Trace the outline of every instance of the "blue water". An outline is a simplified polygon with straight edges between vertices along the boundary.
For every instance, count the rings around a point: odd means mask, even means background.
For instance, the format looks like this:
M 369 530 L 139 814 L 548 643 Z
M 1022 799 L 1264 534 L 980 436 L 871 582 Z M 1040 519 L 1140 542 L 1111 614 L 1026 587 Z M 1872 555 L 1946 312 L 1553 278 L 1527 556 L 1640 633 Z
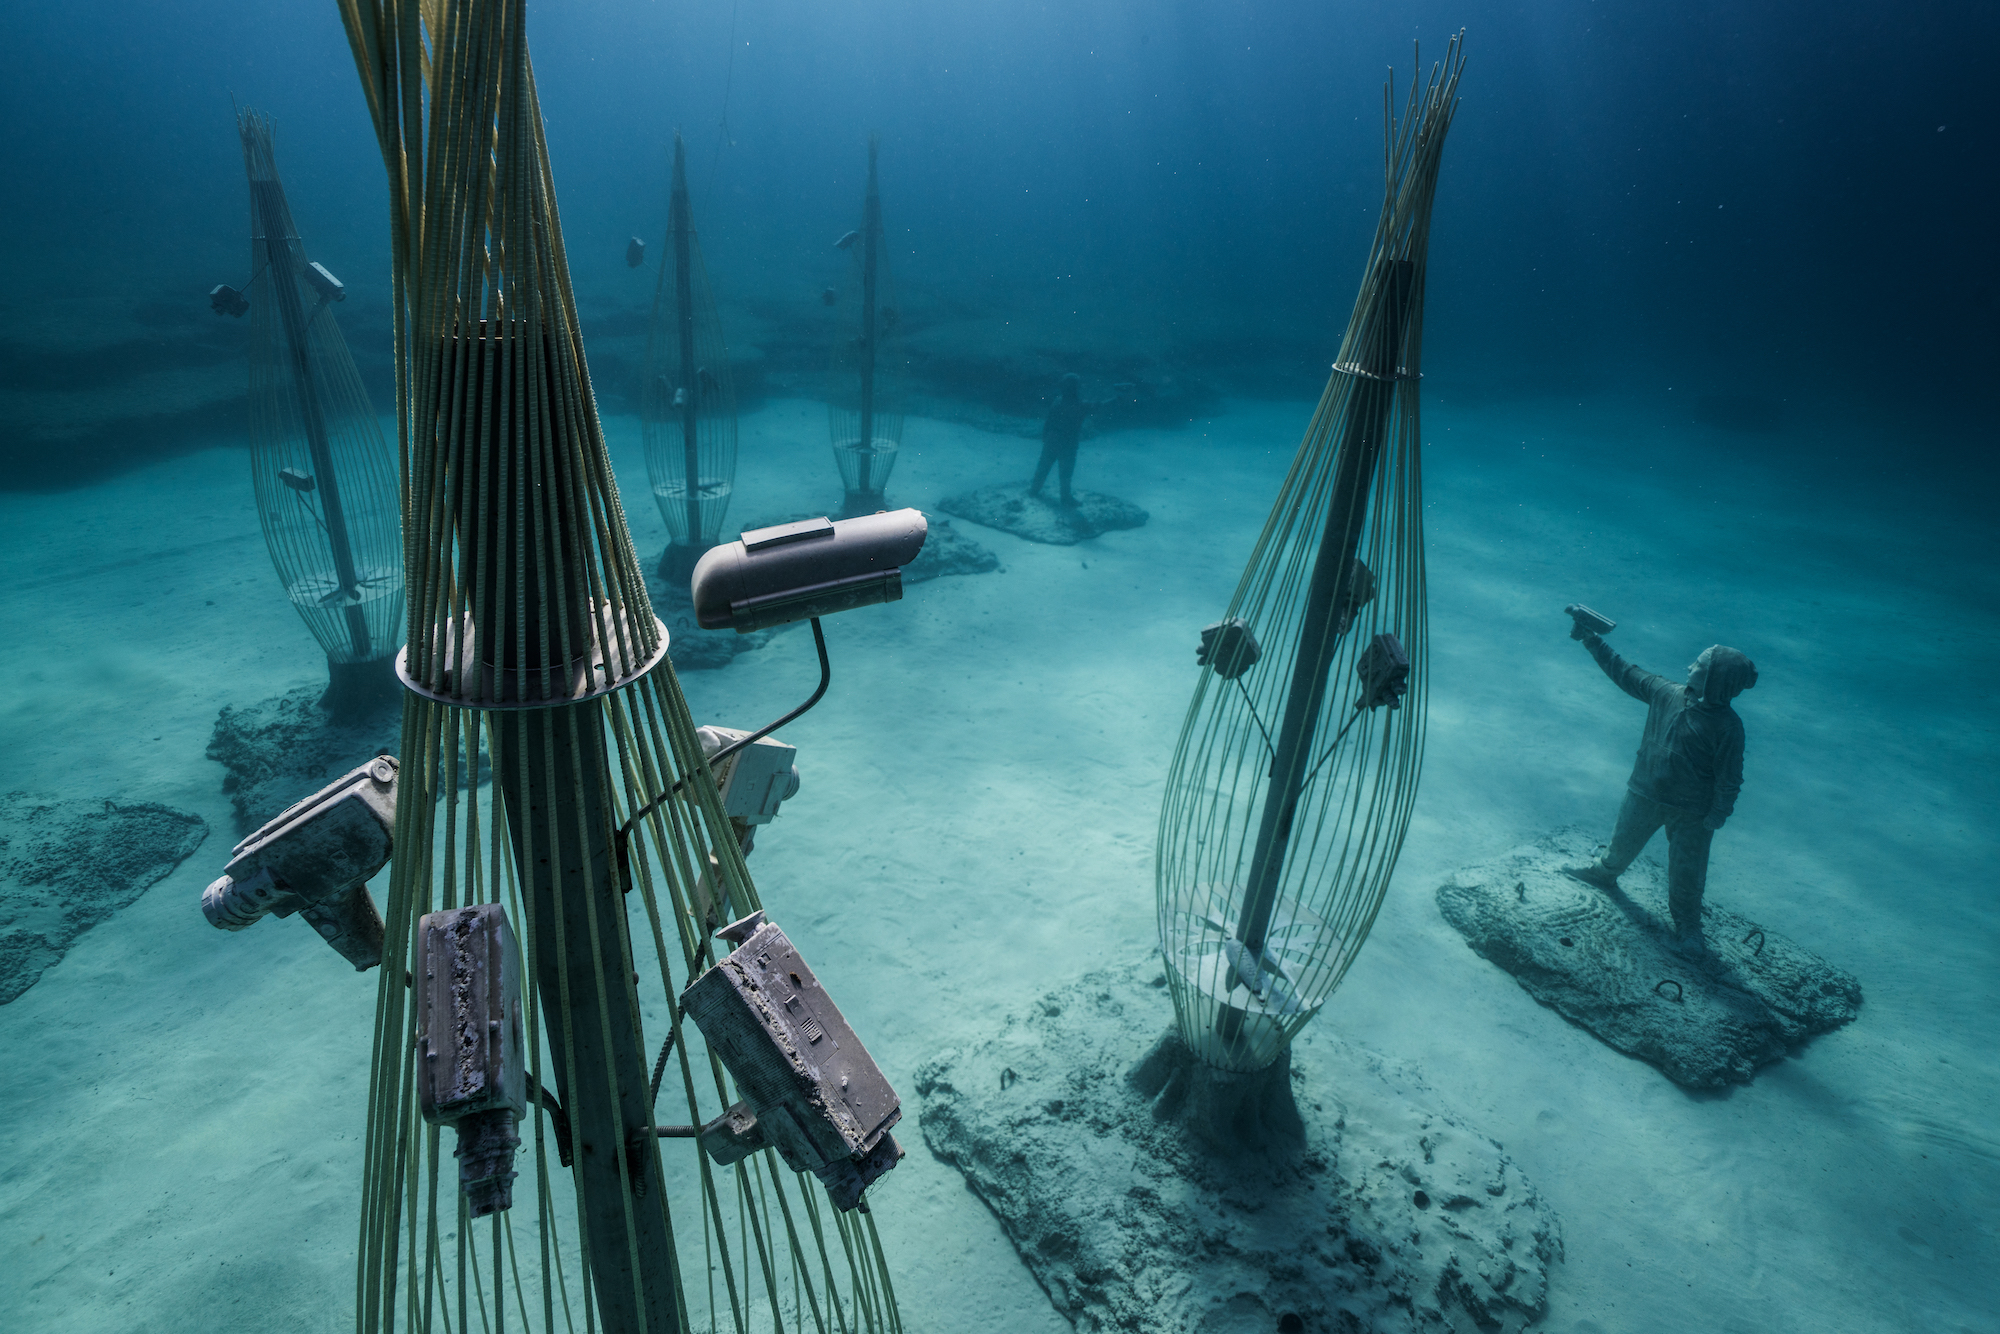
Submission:
M 883 209 L 917 369 L 898 502 L 1024 477 L 1054 369 L 1143 382 L 1149 404 L 1086 438 L 1078 482 L 1145 505 L 1148 527 L 1057 549 L 978 529 L 1004 570 L 925 585 L 878 618 L 841 618 L 840 686 L 799 743 L 818 771 L 751 863 L 768 898 L 831 878 L 894 909 L 862 920 L 801 907 L 793 934 L 847 988 L 905 987 L 858 1009 L 899 1084 L 935 1051 L 1152 932 L 1151 836 L 1201 623 L 1220 614 L 1337 348 L 1379 209 L 1382 88 L 1466 28 L 1469 60 L 1434 213 L 1423 356 L 1433 655 L 1431 749 L 1402 877 L 1327 1023 L 1408 1060 L 1535 1175 L 1569 1231 L 1545 1326 L 1555 1331 L 2000 1330 L 1996 914 L 2000 613 L 1993 533 L 2000 95 L 1985 69 L 2000 11 L 1976 4 L 1299 3 L 531 3 L 529 30 L 590 361 L 642 560 L 660 549 L 633 417 L 653 272 L 625 267 L 628 237 L 660 247 L 672 132 L 684 133 L 705 259 L 745 373 L 743 503 L 775 515 L 827 504 L 821 290 L 846 272 L 833 241 L 857 223 L 867 133 L 881 133 Z M 393 403 L 383 167 L 334 5 L 84 3 L 10 10 L 0 63 L 6 328 L 0 331 L 0 549 L 6 570 L 0 790 L 172 803 L 210 821 L 210 843 L 0 1012 L 0 1327 L 67 1330 L 347 1328 L 368 1008 L 346 974 L 306 947 L 252 956 L 199 921 L 194 898 L 222 861 L 232 815 L 204 746 L 218 711 L 320 679 L 318 653 L 264 571 L 245 454 L 247 325 L 211 315 L 206 290 L 246 277 L 246 201 L 231 99 L 273 116 L 284 183 L 311 250 L 348 284 L 339 319 L 379 410 Z M 1758 658 L 1745 802 L 1718 846 L 1717 889 L 1861 976 L 1864 1015 L 1727 1099 L 1695 1100 L 1536 1007 L 1438 921 L 1430 891 L 1446 872 L 1567 822 L 1607 823 L 1639 724 L 1566 642 L 1556 607 L 1580 597 L 1621 617 L 1627 652 L 1662 672 L 1719 638 Z M 912 1329 L 1063 1329 L 983 1207 L 911 1137 L 882 1226 Z M 799 636 L 686 681 L 699 721 L 773 716 L 811 677 Z M 220 1015 L 241 986 L 264 1027 L 311 1020 L 325 1048 L 258 1039 L 286 1076 L 247 1075 Z M 981 949 L 950 979 L 927 972 L 924 925 L 944 913 Z M 310 1151 L 263 1139 L 279 1123 L 321 1133 Z

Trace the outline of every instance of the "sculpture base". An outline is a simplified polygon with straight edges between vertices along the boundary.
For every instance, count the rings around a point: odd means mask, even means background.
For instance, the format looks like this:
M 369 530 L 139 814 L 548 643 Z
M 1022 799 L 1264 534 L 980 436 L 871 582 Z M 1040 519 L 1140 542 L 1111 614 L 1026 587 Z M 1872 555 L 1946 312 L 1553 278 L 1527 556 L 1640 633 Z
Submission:
M 1065 507 L 1052 498 L 1046 485 L 1042 496 L 1030 496 L 1024 486 L 991 486 L 940 501 L 938 507 L 948 514 L 990 527 L 1002 529 L 1030 541 L 1056 545 L 1071 545 L 1108 531 L 1141 527 L 1149 520 L 1148 512 L 1115 497 L 1078 489 L 1073 493 L 1074 505 Z
M 861 492 L 849 491 L 844 493 L 839 512 L 832 517 L 845 519 L 863 516 L 896 508 L 889 501 L 884 492 Z
M 247 706 L 225 706 L 219 713 L 206 754 L 226 767 L 222 788 L 232 798 L 240 834 L 250 832 L 329 781 L 377 754 L 396 754 L 400 743 L 400 709 L 378 709 L 358 719 L 340 719 L 323 707 L 321 691 L 307 685 Z
M 1083 1334 L 1172 1330 L 1224 1334 L 1276 1331 L 1519 1331 L 1545 1312 L 1548 1271 L 1563 1250 L 1556 1216 L 1498 1146 L 1444 1111 L 1414 1070 L 1350 1045 L 1322 1025 L 1302 1033 L 1287 1067 L 1200 1084 L 1175 1037 L 1158 1038 L 1172 1011 L 1156 956 L 1137 965 L 1106 968 L 1041 998 L 985 1042 L 940 1056 L 918 1072 L 923 1134 L 934 1153 L 956 1166 L 993 1212 L 1057 1309 Z M 1243 1115 L 1252 1111 L 1275 1144 L 1246 1152 Z M 1216 1131 L 1235 1141 L 1229 1153 L 1209 1147 Z
M 399 717 L 403 688 L 395 670 L 394 653 L 381 658 L 360 662 L 341 663 L 328 658 L 328 684 L 319 701 L 320 706 L 336 722 L 344 724 L 362 723 L 386 714 Z
M 689 587 L 693 571 L 701 556 L 711 549 L 713 544 L 691 544 L 670 542 L 664 550 L 655 571 L 661 581 L 667 585 L 670 591 L 678 591 L 678 601 L 685 602 L 690 600 Z
M 1291 1089 L 1291 1053 L 1289 1044 L 1275 1063 L 1250 1073 L 1220 1070 L 1200 1060 L 1176 1031 L 1169 1031 L 1128 1073 L 1133 1090 L 1150 1100 L 1155 1119 L 1179 1121 L 1191 1135 L 1217 1153 L 1283 1154 L 1304 1148 L 1306 1131 Z
M 1514 976 L 1531 996 L 1615 1049 L 1654 1065 L 1678 1084 L 1702 1090 L 1749 1082 L 1758 1068 L 1782 1058 L 1805 1039 L 1840 1027 L 1859 1015 L 1861 991 L 1858 980 L 1790 940 L 1707 901 L 1702 912 L 1708 957 L 1691 960 L 1674 951 L 1662 867 L 1645 857 L 1624 872 L 1618 893 L 1607 893 L 1565 876 L 1561 868 L 1593 861 L 1598 847 L 1593 833 L 1573 826 L 1454 874 L 1436 895 L 1440 911 L 1478 953 Z

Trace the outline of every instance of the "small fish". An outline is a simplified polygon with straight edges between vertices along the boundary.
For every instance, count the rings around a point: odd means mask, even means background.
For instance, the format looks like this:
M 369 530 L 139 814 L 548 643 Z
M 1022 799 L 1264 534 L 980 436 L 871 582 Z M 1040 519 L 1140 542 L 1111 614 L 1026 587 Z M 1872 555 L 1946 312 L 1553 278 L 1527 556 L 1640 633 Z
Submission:
M 846 233 L 835 242 L 834 248 L 841 249 L 849 249 L 861 234 L 857 229 Z
M 633 237 L 629 240 L 626 255 L 626 260 L 628 267 L 633 268 L 641 267 L 645 262 L 645 254 L 646 246 L 644 241 L 637 237 Z
M 829 286 L 824 289 L 821 295 L 821 299 L 823 304 L 830 307 L 836 304 L 838 299 L 838 295 L 835 289 Z
M 678 408 L 686 406 L 687 400 L 687 392 L 684 387 L 675 389 L 673 400 L 673 406 Z

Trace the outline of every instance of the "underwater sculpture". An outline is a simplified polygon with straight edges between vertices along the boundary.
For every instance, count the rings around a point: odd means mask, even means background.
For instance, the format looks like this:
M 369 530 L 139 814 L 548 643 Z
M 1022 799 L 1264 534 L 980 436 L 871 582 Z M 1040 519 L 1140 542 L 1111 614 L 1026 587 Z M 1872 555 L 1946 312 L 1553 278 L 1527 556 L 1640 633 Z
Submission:
M 241 291 L 221 285 L 209 295 L 218 314 L 253 313 L 251 346 L 252 478 L 268 550 L 287 595 L 326 654 L 329 682 L 321 703 L 337 719 L 353 719 L 398 697 L 392 662 L 403 633 L 403 579 L 395 464 L 331 308 L 346 297 L 344 285 L 323 265 L 310 259 L 293 219 L 277 170 L 269 118 L 246 108 L 237 119 L 251 199 L 253 276 Z
M 623 514 L 581 343 L 521 0 L 343 0 L 341 9 L 389 177 L 411 632 L 397 669 L 405 688 L 371 1074 L 356 1291 L 358 1329 L 466 1329 L 472 1309 L 545 1331 L 589 1327 L 624 1334 L 801 1322 L 872 1332 L 900 1327 L 882 1249 L 859 1189 L 894 1164 L 895 1097 L 871 1088 L 865 1112 L 795 1066 L 792 1080 L 769 1081 L 773 1063 L 804 1065 L 829 1033 L 852 1036 L 817 986 L 765 977 L 764 1009 L 719 1040 L 689 1002 L 702 976 L 770 944 L 714 768 L 785 721 L 706 753 L 674 674 Z M 717 948 L 715 906 L 750 915 Z M 439 1133 L 449 1124 L 460 1146 L 454 1175 Z M 859 1041 L 842 1046 L 859 1071 Z
M 1061 503 L 1066 509 L 1074 505 L 1071 483 L 1082 425 L 1087 417 L 1108 406 L 1116 400 L 1088 401 L 1081 398 L 1081 377 L 1071 372 L 1061 378 L 1056 397 L 1045 419 L 1042 434 L 1043 448 L 1027 493 L 1038 498 L 1052 467 L 1057 471 Z
M 1607 676 L 1624 692 L 1648 705 L 1647 720 L 1609 848 L 1601 859 L 1565 869 L 1570 876 L 1600 889 L 1616 891 L 1619 878 L 1656 832 L 1665 828 L 1668 844 L 1668 905 L 1681 951 L 1697 956 L 1704 952 L 1702 909 L 1712 838 L 1732 813 L 1742 782 L 1744 728 L 1730 701 L 1758 683 L 1755 664 L 1737 649 L 1717 644 L 1701 652 L 1682 685 L 1627 662 L 1600 637 L 1615 626 L 1580 604 L 1571 604 L 1572 638 L 1580 641 Z
M 1863 998 L 1857 978 L 1776 931 L 1704 899 L 1711 839 L 1731 814 L 1742 780 L 1743 728 L 1728 701 L 1757 682 L 1755 665 L 1737 650 L 1717 645 L 1698 656 L 1684 685 L 1634 667 L 1603 642 L 1616 623 L 1581 604 L 1571 604 L 1572 632 L 1616 685 L 1650 706 L 1645 730 L 1608 850 L 1582 828 L 1565 828 L 1454 873 L 1437 891 L 1438 910 L 1476 952 L 1516 978 L 1524 990 L 1612 1048 L 1649 1063 L 1685 1088 L 1712 1089 L 1743 1083 L 1808 1039 L 1858 1018 Z M 1668 833 L 1666 867 L 1634 860 L 1662 826 Z
M 737 451 L 737 415 L 728 353 L 692 221 L 686 177 L 684 144 L 678 132 L 675 137 L 668 234 L 659 273 L 647 350 L 642 416 L 649 483 L 670 532 L 669 544 L 659 561 L 659 574 L 671 590 L 684 596 L 695 562 L 718 541 L 733 489 Z
M 1286 1077 L 1290 1039 L 1316 1014 L 1355 958 L 1376 915 L 1408 826 L 1420 768 L 1425 702 L 1425 603 L 1418 423 L 1418 385 L 1429 222 L 1442 148 L 1455 105 L 1460 56 L 1455 49 L 1385 139 L 1386 198 L 1357 299 L 1330 379 L 1224 618 L 1203 632 L 1201 673 L 1168 776 L 1154 861 L 1160 938 L 1194 1100 L 1189 1115 L 1203 1134 L 1227 1142 L 1293 1137 L 1298 1123 Z
M 884 492 L 899 451 L 904 419 L 900 396 L 902 363 L 896 334 L 901 322 L 883 239 L 878 180 L 879 135 L 869 135 L 868 170 L 861 227 L 841 235 L 834 247 L 847 251 L 859 298 L 854 304 L 856 323 L 838 325 L 831 358 L 829 424 L 835 461 L 845 491 L 842 516 L 864 515 L 886 507 Z
M 992 485 L 942 499 L 938 507 L 947 513 L 1012 533 L 1026 540 L 1053 545 L 1072 545 L 1109 531 L 1140 527 L 1149 520 L 1146 510 L 1116 497 L 1070 487 L 1082 424 L 1088 416 L 1120 400 L 1089 401 L 1082 397 L 1080 376 L 1066 373 L 1060 380 L 1042 430 L 1043 446 L 1032 480 L 1025 491 L 1016 486 Z M 1060 503 L 1052 505 L 1040 495 L 1051 468 L 1057 471 Z
M 956 1044 L 917 1072 L 925 1139 L 991 1207 L 1052 1303 L 1081 1330 L 1521 1331 L 1546 1313 L 1549 1272 L 1562 1253 L 1560 1221 L 1499 1144 L 1450 1113 L 1413 1068 L 1350 1043 L 1328 1025 L 1298 1038 L 1365 937 L 1407 822 L 1422 731 L 1424 614 L 1415 394 L 1429 208 L 1463 61 L 1459 41 L 1385 126 L 1385 207 L 1341 358 L 1227 615 L 1204 630 L 1198 660 L 1204 668 L 1171 773 L 1156 852 L 1161 952 L 1106 962 L 999 1021 L 984 1042 Z M 1178 1024 L 1160 1038 L 1161 999 L 1171 992 Z

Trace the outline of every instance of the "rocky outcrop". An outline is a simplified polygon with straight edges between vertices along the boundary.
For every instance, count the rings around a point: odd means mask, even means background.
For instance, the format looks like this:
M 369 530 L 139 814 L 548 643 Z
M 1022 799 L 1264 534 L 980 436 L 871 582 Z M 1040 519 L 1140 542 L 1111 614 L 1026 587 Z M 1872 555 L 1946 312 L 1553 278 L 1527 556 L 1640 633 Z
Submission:
M 1520 1330 L 1545 1312 L 1549 1270 L 1562 1251 L 1558 1219 L 1501 1148 L 1443 1109 L 1417 1073 L 1318 1029 L 1296 1044 L 1289 1072 L 1304 1134 L 1280 1137 L 1293 1146 L 1237 1155 L 1215 1149 L 1160 1103 L 1161 1031 L 1173 1013 L 1156 959 L 1088 974 L 1005 1021 L 989 1040 L 933 1059 L 917 1076 L 925 1140 L 989 1206 L 1057 1309 L 1085 1334 L 1175 1330 L 1219 1334 L 1318 1331 Z
M 127 906 L 191 855 L 207 836 L 208 828 L 202 817 L 153 803 L 122 805 L 110 800 L 63 800 L 13 792 L 0 797 L 0 1005 L 14 1001 L 37 982 L 46 969 L 58 962 L 81 934 Z

